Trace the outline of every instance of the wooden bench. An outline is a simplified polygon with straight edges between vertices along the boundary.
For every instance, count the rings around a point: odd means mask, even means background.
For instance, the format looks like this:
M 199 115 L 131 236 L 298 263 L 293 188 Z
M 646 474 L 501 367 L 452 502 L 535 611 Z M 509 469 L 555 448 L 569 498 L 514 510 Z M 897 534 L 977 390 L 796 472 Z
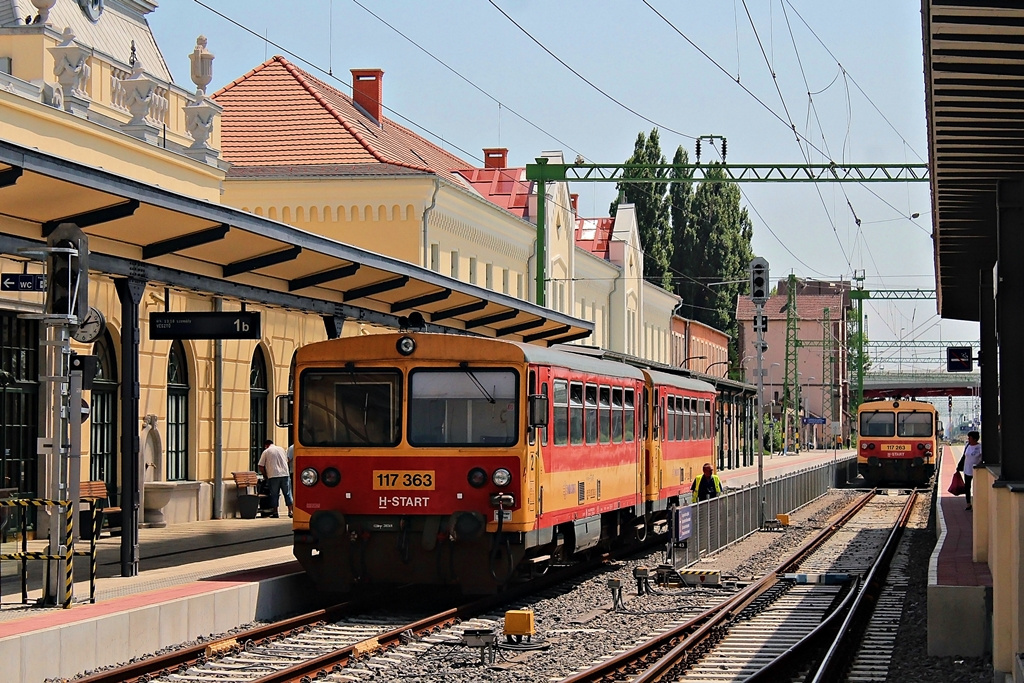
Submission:
M 238 498 L 238 509 L 241 517 L 247 519 L 255 518 L 259 510 L 260 498 L 266 497 L 266 494 L 259 494 L 258 489 L 259 479 L 257 471 L 242 471 L 240 472 L 232 472 Z
M 101 511 L 100 527 L 102 527 L 104 517 L 110 524 L 110 530 L 120 529 L 121 522 L 120 518 L 121 508 L 110 505 L 109 495 L 105 482 L 101 481 L 80 482 L 80 500 Z M 86 538 L 91 537 L 92 530 L 91 525 L 91 517 L 84 515 L 80 515 L 80 522 L 82 526 L 79 537 Z M 86 529 L 85 519 L 89 520 L 90 528 Z

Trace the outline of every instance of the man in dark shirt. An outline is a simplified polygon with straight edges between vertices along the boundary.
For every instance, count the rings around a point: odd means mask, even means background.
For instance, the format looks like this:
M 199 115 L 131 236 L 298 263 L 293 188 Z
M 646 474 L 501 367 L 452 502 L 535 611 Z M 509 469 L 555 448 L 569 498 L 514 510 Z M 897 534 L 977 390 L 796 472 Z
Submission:
M 711 463 L 705 463 L 703 466 L 703 473 L 696 477 L 691 487 L 691 491 L 694 492 L 697 501 L 707 500 L 720 494 L 722 490 L 722 486 L 720 478 L 715 474 L 713 474 Z

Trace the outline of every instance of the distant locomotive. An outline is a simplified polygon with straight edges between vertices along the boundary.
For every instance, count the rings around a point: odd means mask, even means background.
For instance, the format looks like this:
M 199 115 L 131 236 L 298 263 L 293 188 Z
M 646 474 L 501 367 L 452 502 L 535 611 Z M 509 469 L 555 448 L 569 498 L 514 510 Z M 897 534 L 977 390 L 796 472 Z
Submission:
M 865 481 L 871 485 L 886 484 L 905 484 L 918 485 L 926 482 L 934 475 L 939 423 L 936 409 L 932 404 L 924 402 L 895 400 L 891 401 L 874 401 L 861 404 L 858 409 L 858 468 Z
M 432 334 L 387 334 L 330 340 L 302 347 L 297 353 L 291 417 L 294 424 L 295 489 L 294 554 L 320 589 L 346 592 L 357 582 L 459 585 L 466 592 L 491 592 L 528 569 L 635 536 L 643 537 L 680 499 L 702 464 L 713 460 L 714 386 L 685 376 L 639 368 L 589 355 L 481 337 Z

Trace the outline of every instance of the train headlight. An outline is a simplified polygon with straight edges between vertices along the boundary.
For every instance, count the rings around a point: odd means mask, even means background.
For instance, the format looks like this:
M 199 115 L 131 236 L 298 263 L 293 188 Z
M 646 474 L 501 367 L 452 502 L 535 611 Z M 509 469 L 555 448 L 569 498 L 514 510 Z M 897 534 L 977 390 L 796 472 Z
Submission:
M 319 478 L 317 471 L 313 468 L 306 468 L 302 470 L 299 478 L 302 484 L 308 487 L 314 486 L 317 482 Z
M 511 474 L 507 469 L 499 468 L 494 471 L 492 475 L 492 481 L 495 486 L 502 487 L 508 486 L 511 481 Z
M 917 449 L 920 450 L 924 450 L 926 446 L 922 443 L 920 443 L 917 445 Z
M 861 444 L 861 448 L 865 450 L 869 449 L 868 448 L 868 443 L 865 442 Z
M 869 450 L 873 450 L 875 448 L 875 444 L 873 443 L 870 443 L 866 445 Z
M 411 355 L 414 351 L 416 346 L 414 339 L 407 336 L 403 336 L 397 341 L 396 346 L 397 351 L 402 355 L 405 356 Z
M 472 469 L 469 473 L 467 478 L 469 484 L 475 488 L 481 488 L 487 483 L 487 473 L 481 468 L 477 467 Z
M 325 486 L 332 487 L 336 486 L 340 482 L 341 474 L 335 467 L 329 467 L 323 471 L 322 478 L 322 482 Z

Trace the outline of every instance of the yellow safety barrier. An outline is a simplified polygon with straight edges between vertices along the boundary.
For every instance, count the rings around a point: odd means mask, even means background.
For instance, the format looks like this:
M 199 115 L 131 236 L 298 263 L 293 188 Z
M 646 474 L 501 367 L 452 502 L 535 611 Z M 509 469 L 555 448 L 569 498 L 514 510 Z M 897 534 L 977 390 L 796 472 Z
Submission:
M 28 604 L 28 560 L 55 560 L 64 562 L 64 582 L 61 605 L 65 608 L 71 607 L 73 591 L 73 556 L 90 556 L 90 602 L 96 603 L 96 579 L 98 567 L 96 547 L 96 539 L 99 535 L 102 518 L 99 514 L 96 501 L 90 501 L 90 508 L 93 532 L 91 536 L 89 550 L 75 551 L 74 546 L 74 521 L 76 517 L 71 501 L 63 500 L 23 498 L 0 500 L 0 509 L 10 507 L 14 508 L 47 507 L 55 506 L 64 510 L 67 545 L 65 554 L 52 554 L 49 549 L 45 552 L 28 551 L 27 541 L 28 534 L 26 514 L 20 515 L 21 552 L 0 553 L 0 561 L 21 561 L 22 604 Z

